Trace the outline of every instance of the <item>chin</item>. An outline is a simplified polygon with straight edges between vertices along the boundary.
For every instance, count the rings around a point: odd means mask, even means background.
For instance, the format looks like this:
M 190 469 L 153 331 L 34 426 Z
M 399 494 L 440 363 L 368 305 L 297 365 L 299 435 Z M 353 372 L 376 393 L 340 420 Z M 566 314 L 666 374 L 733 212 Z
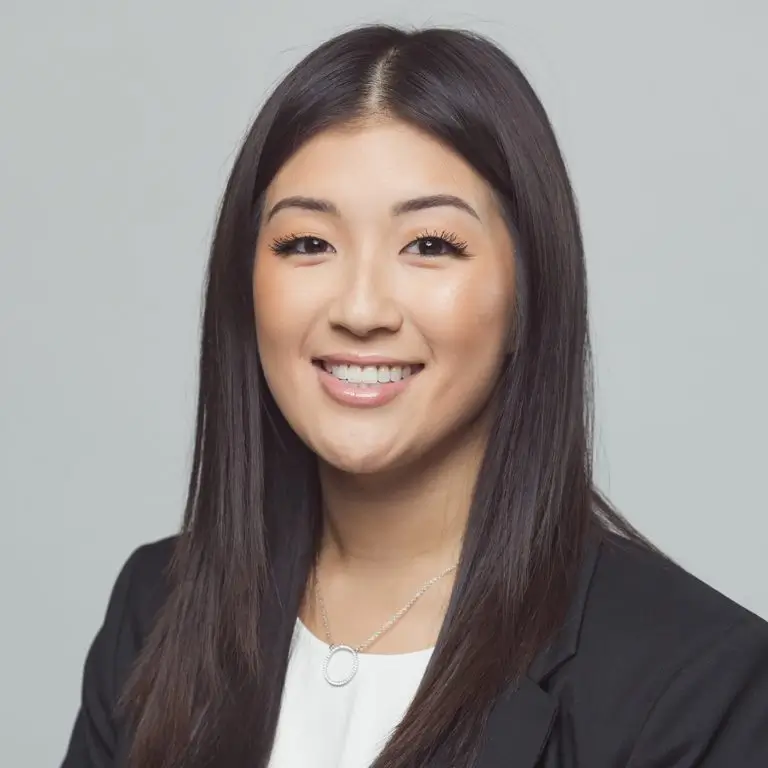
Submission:
M 373 475 L 385 473 L 400 466 L 403 462 L 403 457 L 391 446 L 370 446 L 365 450 L 350 450 L 350 446 L 348 444 L 341 446 L 316 445 L 313 449 L 321 461 L 340 472 L 355 475 Z
M 376 455 L 327 455 L 319 454 L 319 458 L 324 462 L 332 467 L 336 470 L 348 474 L 366 476 L 381 474 L 395 467 L 396 463 L 387 458 Z

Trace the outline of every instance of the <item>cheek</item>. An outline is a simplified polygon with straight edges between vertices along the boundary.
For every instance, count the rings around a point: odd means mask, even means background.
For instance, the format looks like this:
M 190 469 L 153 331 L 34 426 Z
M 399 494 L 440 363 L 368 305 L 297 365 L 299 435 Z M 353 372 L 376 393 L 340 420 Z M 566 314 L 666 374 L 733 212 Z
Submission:
M 464 360 L 466 364 L 493 366 L 505 351 L 514 296 L 510 276 L 494 275 L 490 276 L 478 275 L 478 279 L 472 279 L 445 286 L 439 291 L 427 293 L 420 298 L 417 312 L 420 322 L 436 356 L 445 358 L 449 356 Z M 483 375 L 481 370 L 473 370 L 472 375 Z
M 295 295 L 295 287 L 290 280 L 289 270 L 285 269 L 285 265 L 277 263 L 269 255 L 257 255 L 253 277 L 254 318 L 261 359 L 266 372 L 288 357 L 280 352 L 295 346 L 299 339 L 302 319 L 301 314 L 302 308 L 306 308 L 306 304 L 299 301 Z

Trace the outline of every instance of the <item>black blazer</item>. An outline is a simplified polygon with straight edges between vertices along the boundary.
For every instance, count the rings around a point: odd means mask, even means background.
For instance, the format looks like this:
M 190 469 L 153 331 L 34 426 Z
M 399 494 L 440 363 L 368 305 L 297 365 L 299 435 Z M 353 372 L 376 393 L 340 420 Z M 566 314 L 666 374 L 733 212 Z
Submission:
M 768 624 L 656 554 L 612 535 L 590 544 L 566 622 L 557 640 L 537 658 L 522 682 L 502 696 L 491 714 L 477 767 L 491 768 L 768 768 Z M 165 596 L 164 571 L 172 551 L 173 539 L 167 539 L 139 548 L 127 562 L 117 580 L 103 624 L 90 649 L 84 669 L 82 703 L 62 768 L 123 768 L 131 734 L 113 715 L 118 692 Z

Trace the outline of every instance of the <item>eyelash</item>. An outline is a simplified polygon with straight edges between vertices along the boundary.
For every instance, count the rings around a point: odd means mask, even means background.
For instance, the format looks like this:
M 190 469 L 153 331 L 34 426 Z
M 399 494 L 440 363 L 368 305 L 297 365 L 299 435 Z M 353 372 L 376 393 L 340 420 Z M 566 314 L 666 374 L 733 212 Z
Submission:
M 406 248 L 420 241 L 431 240 L 438 240 L 448 246 L 448 254 L 438 254 L 431 256 L 447 255 L 455 257 L 465 257 L 467 254 L 467 249 L 468 245 L 466 241 L 461 240 L 458 236 L 451 232 L 444 230 L 440 232 L 434 231 L 426 231 L 406 246 Z M 427 259 L 431 255 L 422 255 Z
M 316 240 L 320 242 L 327 242 L 320 238 L 310 235 L 304 235 L 294 233 L 276 238 L 273 240 L 269 247 L 276 255 L 285 256 L 292 254 L 297 253 L 296 248 L 301 241 Z
M 448 253 L 430 254 L 418 254 L 425 258 L 434 258 L 446 255 L 459 258 L 467 256 L 467 243 L 451 232 L 444 230 L 440 232 L 434 231 L 426 231 L 410 242 L 405 246 L 404 250 L 422 241 L 439 241 L 447 247 Z M 269 247 L 276 255 L 283 256 L 300 253 L 297 248 L 302 241 L 315 241 L 329 245 L 324 239 L 311 235 L 304 235 L 293 233 L 273 239 Z

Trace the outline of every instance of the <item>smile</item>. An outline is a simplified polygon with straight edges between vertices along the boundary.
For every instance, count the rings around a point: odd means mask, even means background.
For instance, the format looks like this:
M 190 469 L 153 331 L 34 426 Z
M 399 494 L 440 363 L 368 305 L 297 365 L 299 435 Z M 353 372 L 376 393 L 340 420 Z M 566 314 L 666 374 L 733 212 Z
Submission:
M 327 395 L 340 404 L 355 407 L 375 407 L 387 404 L 407 389 L 411 382 L 424 367 L 421 363 L 389 361 L 373 359 L 356 361 L 328 358 L 312 360 L 321 384 Z
M 321 367 L 339 380 L 357 384 L 381 384 L 399 381 L 408 377 L 418 370 L 417 366 L 405 365 L 369 365 L 363 366 L 352 364 L 334 364 L 324 360 Z

